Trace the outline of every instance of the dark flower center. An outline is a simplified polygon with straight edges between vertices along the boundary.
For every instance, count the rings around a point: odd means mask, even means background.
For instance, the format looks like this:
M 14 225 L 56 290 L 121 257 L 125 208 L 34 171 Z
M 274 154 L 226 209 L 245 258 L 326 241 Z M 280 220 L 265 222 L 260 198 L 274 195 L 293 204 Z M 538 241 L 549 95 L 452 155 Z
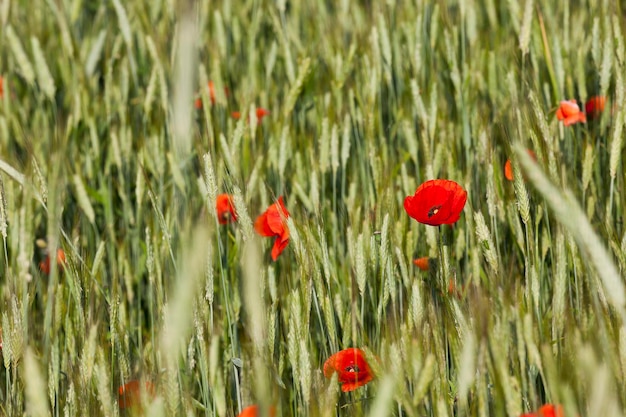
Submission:
M 431 208 L 428 212 L 428 218 L 431 218 L 432 216 L 437 214 L 442 206 L 443 205 L 439 205 Z
M 356 365 L 351 365 L 347 367 L 346 366 L 345 371 L 353 373 L 357 373 L 360 372 L 359 367 Z

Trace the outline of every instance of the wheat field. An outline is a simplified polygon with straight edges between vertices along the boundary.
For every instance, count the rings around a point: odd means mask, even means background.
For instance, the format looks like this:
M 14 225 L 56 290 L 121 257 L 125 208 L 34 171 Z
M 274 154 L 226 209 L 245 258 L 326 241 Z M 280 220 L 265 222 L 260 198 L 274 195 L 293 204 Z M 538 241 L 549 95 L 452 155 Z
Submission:
M 626 10 L 620 1 L 462 0 L 316 0 L 166 1 L 0 0 L 0 255 L 1 325 L 0 414 L 10 416 L 238 416 L 248 405 L 259 404 L 258 415 L 276 416 L 549 417 L 538 410 L 545 404 L 559 405 L 558 417 L 626 415 L 626 253 L 624 148 L 626 47 L 624 39 Z M 467 195 L 456 222 L 440 225 L 421 224 L 408 214 L 404 200 L 430 179 L 453 180 Z M 335 353 L 353 347 L 362 349 L 369 376 L 348 392 L 344 373 L 364 372 L 363 366 L 333 370 Z M 441 216 L 439 204 L 427 216 Z

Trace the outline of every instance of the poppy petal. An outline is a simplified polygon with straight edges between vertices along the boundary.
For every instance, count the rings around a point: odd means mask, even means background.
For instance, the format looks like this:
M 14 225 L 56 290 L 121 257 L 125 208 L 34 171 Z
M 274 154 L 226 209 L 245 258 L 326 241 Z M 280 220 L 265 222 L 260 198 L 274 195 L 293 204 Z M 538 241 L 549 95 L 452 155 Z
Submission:
M 436 179 L 438 180 L 430 180 L 420 185 L 413 196 L 407 196 L 404 201 L 404 207 L 408 215 L 421 223 L 434 226 L 445 224 L 451 224 L 457 221 L 464 206 L 467 198 L 467 192 L 457 183 L 453 181 Z
M 323 368 L 324 374 L 327 378 L 331 378 L 333 373 L 337 373 L 339 383 L 342 384 L 342 391 L 347 392 L 364 385 L 373 380 L 374 376 L 368 364 L 363 351 L 357 348 L 348 348 L 336 353 L 327 359 Z
M 267 220 L 267 212 L 265 212 L 258 217 L 255 222 L 254 225 L 255 230 L 262 236 L 266 237 L 270 237 L 274 235 L 274 233 L 269 226 Z
M 274 243 L 271 253 L 271 256 L 274 262 L 278 257 L 283 251 L 289 243 L 289 239 L 283 240 L 279 238 L 277 238 Z

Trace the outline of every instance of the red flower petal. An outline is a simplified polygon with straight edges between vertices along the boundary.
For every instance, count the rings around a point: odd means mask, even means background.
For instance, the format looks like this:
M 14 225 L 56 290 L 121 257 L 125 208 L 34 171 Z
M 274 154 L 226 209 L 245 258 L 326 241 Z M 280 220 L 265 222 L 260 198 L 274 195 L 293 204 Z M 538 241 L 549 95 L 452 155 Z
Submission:
M 453 181 L 437 179 L 428 181 L 420 185 L 413 196 L 406 196 L 404 203 L 404 207 L 409 216 L 424 224 L 435 226 L 446 224 L 453 224 L 460 218 L 460 214 L 463 209 L 467 199 L 467 192 L 457 183 Z
M 124 385 L 119 387 L 118 394 L 118 403 L 120 410 L 140 406 L 141 385 L 139 380 L 132 380 Z M 152 383 L 146 380 L 145 385 L 145 391 L 149 396 L 154 396 L 154 387 Z
M 429 257 L 420 257 L 422 258 L 415 259 L 413 262 L 420 270 L 424 271 L 428 271 L 429 269 Z
M 342 386 L 342 391 L 345 392 L 351 391 L 368 383 L 375 378 L 368 364 L 363 351 L 357 348 L 349 348 L 336 353 L 327 359 L 323 366 L 324 374 L 327 378 L 331 378 L 335 371 L 338 375 L 338 380 Z
M 586 118 L 585 114 L 581 111 L 575 99 L 572 99 L 568 101 L 561 101 L 557 110 L 556 115 L 557 119 L 564 122 L 563 123 L 566 127 L 576 123 L 581 122 L 583 123 L 586 122 Z
M 241 412 L 238 417 L 257 417 L 259 414 L 259 409 L 257 405 L 253 405 L 245 408 Z M 275 407 L 270 407 L 269 412 L 270 417 L 276 416 L 275 415 Z
M 598 117 L 604 111 L 606 103 L 606 97 L 602 96 L 593 96 L 586 102 L 585 106 L 585 110 L 590 119 Z
M 261 236 L 268 237 L 276 237 L 271 254 L 273 260 L 275 261 L 289 243 L 289 230 L 286 224 L 286 220 L 289 216 L 289 213 L 284 204 L 282 195 L 275 204 L 270 205 L 266 211 L 257 218 L 254 225 L 255 229 Z
M 538 409 L 537 413 L 536 413 L 538 417 L 563 417 L 564 415 L 563 407 L 561 405 L 545 404 Z
M 65 254 L 63 250 L 59 248 L 57 251 L 57 255 L 56 259 L 58 271 L 62 273 L 66 260 Z M 50 260 L 50 256 L 48 254 L 45 259 L 39 263 L 39 268 L 44 274 L 49 275 L 51 270 Z
M 237 216 L 233 202 L 233 197 L 228 194 L 219 194 L 216 199 L 216 209 L 219 223 L 223 225 L 232 222 L 237 221 Z

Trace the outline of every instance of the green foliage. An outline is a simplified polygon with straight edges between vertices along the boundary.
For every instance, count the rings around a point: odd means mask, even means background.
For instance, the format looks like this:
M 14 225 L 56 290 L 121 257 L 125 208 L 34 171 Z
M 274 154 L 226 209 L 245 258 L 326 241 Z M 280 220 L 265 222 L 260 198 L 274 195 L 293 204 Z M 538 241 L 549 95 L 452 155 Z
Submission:
M 0 69 L 4 93 L 0 102 L 0 304 L 3 364 L 0 368 L 0 414 L 119 416 L 118 387 L 136 378 L 154 385 L 141 396 L 146 415 L 236 416 L 246 405 L 276 406 L 277 415 L 518 416 L 548 402 L 564 404 L 566 415 L 623 415 L 626 395 L 625 254 L 623 145 L 625 44 L 621 6 L 609 1 L 552 2 L 475 0 L 463 1 L 263 1 L 163 2 L 0 1 Z M 468 191 L 468 202 L 459 222 L 450 230 L 417 224 L 403 211 L 403 199 L 431 177 L 455 180 Z M 336 378 L 325 380 L 321 367 L 331 354 L 351 346 L 364 347 L 378 378 L 352 393 L 341 393 Z M 274 263 L 269 256 L 273 240 L 259 237 L 252 228 L 256 218 L 282 194 L 289 212 L 290 244 Z M 566 128 L 554 115 L 560 101 L 576 98 L 581 106 L 595 94 L 608 97 L 602 116 Z M 214 210 L 218 193 L 233 194 L 239 222 L 220 226 Z M 43 274 L 38 263 L 61 247 L 67 262 Z M 412 266 L 413 258 L 431 256 L 429 273 Z M 506 181 L 502 167 L 511 158 L 515 181 Z M 271 113 L 259 121 L 254 109 L 267 108 Z M 533 149 L 537 164 L 527 157 L 524 148 Z

